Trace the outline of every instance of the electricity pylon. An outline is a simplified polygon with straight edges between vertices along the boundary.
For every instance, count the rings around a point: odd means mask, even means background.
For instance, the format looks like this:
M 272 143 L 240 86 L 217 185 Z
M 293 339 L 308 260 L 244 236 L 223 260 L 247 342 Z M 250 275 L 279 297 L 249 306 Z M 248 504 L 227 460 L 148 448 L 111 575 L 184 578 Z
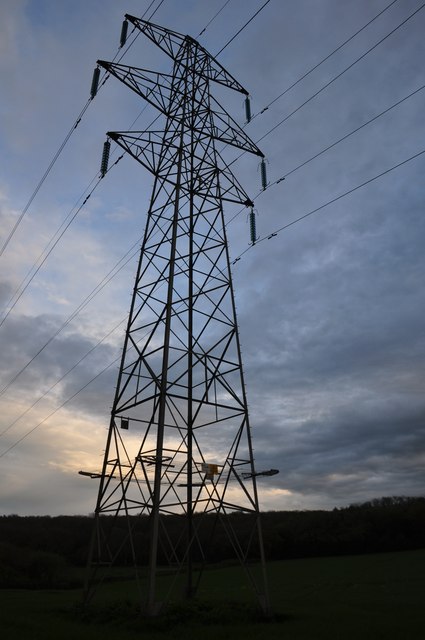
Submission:
M 253 205 L 217 150 L 218 141 L 262 157 L 262 153 L 210 94 L 211 84 L 217 83 L 246 95 L 247 91 L 194 39 L 126 14 L 128 20 L 174 61 L 171 75 L 99 60 L 98 64 L 155 107 L 165 119 L 162 130 L 111 133 L 107 135 L 155 176 L 130 310 L 108 434 L 95 514 L 95 531 L 89 560 L 88 599 L 96 584 L 95 567 L 129 561 L 138 572 L 144 555 L 137 523 L 149 522 L 147 585 L 140 587 L 145 612 L 156 615 L 173 592 L 158 599 L 157 567 L 168 557 L 190 598 L 195 592 L 209 552 L 201 526 L 208 520 L 210 535 L 221 528 L 226 534 L 255 591 L 264 612 L 269 610 L 255 471 L 223 209 L 226 202 Z M 243 540 L 228 517 L 233 512 L 251 513 L 249 533 Z M 247 561 L 253 558 L 261 565 L 260 578 L 254 578 Z M 172 514 L 179 514 L 184 527 L 171 530 Z

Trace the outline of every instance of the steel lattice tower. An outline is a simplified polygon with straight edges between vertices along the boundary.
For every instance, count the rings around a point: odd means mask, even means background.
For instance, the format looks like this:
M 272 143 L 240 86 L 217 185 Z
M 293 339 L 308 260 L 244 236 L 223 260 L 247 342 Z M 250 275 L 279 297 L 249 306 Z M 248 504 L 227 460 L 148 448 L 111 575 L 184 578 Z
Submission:
M 210 529 L 225 532 L 252 585 L 265 612 L 269 609 L 253 454 L 223 210 L 225 202 L 253 205 L 217 150 L 218 141 L 262 157 L 262 153 L 210 94 L 214 82 L 247 95 L 247 91 L 196 40 L 129 15 L 125 18 L 171 58 L 174 66 L 170 75 L 98 60 L 98 64 L 159 110 L 166 122 L 161 130 L 107 133 L 113 140 L 155 176 L 136 277 L 109 428 L 95 514 L 95 529 L 89 562 L 87 599 L 95 588 L 98 567 L 122 561 L 123 556 L 138 569 L 140 565 L 140 545 L 148 546 L 148 583 L 140 592 L 145 610 L 154 616 L 171 595 L 158 597 L 156 580 L 159 565 L 166 556 L 184 582 L 187 597 L 195 594 L 203 565 L 208 559 L 208 546 L 200 540 L 204 520 L 215 523 Z M 233 512 L 250 513 L 250 535 L 242 540 L 231 522 Z M 171 514 L 179 514 L 183 525 L 174 537 L 166 523 Z M 260 577 L 254 577 L 247 562 L 253 555 L 261 565 Z M 149 521 L 149 540 L 141 540 L 137 525 Z

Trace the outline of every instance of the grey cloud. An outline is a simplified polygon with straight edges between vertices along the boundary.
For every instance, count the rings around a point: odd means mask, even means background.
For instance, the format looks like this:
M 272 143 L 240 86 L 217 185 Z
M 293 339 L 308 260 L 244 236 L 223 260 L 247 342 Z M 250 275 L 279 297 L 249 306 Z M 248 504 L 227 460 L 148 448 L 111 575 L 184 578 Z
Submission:
M 25 396 L 28 405 L 64 376 L 66 376 L 56 391 L 64 401 L 74 394 L 117 357 L 116 350 L 107 344 L 100 345 L 72 371 L 68 373 L 96 345 L 97 341 L 76 333 L 61 332 L 37 357 L 38 353 L 62 326 L 60 317 L 43 315 L 34 317 L 19 316 L 2 326 L 2 355 L 1 364 L 3 385 L 8 385 L 16 375 L 31 359 L 35 358 L 11 386 Z M 77 400 L 80 410 L 88 409 L 93 413 L 103 413 L 108 391 L 112 394 L 113 382 L 110 376 L 105 375 L 96 384 L 92 384 L 90 401 L 87 393 Z

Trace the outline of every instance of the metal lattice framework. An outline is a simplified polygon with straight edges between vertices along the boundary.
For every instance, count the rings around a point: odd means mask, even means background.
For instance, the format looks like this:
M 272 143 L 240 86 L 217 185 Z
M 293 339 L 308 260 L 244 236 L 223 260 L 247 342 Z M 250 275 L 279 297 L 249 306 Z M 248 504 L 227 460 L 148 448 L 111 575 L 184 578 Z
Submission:
M 131 23 L 174 60 L 171 75 L 103 61 L 97 63 L 160 111 L 166 121 L 162 130 L 108 133 L 107 135 L 155 176 L 132 299 L 107 441 L 95 514 L 95 530 L 90 557 L 87 598 L 96 587 L 96 569 L 122 561 L 124 547 L 137 572 L 141 562 L 138 522 L 149 515 L 148 560 L 148 582 L 141 596 L 148 614 L 155 615 L 171 593 L 158 599 L 156 578 L 161 558 L 168 558 L 185 582 L 186 595 L 193 596 L 209 552 L 200 534 L 203 519 L 215 520 L 212 529 L 225 531 L 265 611 L 268 606 L 256 480 L 223 210 L 224 202 L 253 205 L 217 150 L 217 141 L 260 156 L 264 155 L 210 94 L 211 83 L 217 83 L 247 95 L 246 91 L 196 40 L 134 17 L 125 16 Z M 250 512 L 251 534 L 241 541 L 228 515 L 234 512 Z M 181 514 L 183 525 L 173 539 L 166 522 L 174 514 Z M 263 567 L 257 580 L 250 571 L 247 558 L 255 556 Z

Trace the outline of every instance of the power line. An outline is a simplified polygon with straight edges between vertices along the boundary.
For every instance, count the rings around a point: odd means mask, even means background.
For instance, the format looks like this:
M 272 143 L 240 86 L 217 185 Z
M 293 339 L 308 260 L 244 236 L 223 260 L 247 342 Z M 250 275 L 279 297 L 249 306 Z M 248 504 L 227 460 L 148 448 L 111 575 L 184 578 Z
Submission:
M 218 16 L 224 9 L 229 3 L 232 0 L 226 0 L 226 1 L 222 6 L 209 21 L 206 25 L 198 35 L 199 38 L 206 30 L 210 25 Z
M 121 356 L 118 356 L 117 358 L 92 378 L 82 387 L 47 416 L 36 425 L 27 432 L 4 451 L 0 454 L 0 458 L 1 458 L 13 449 L 49 419 L 70 402 L 78 395 L 83 391 L 93 382 L 109 369 L 120 360 Z
M 0 396 L 4 394 L 20 376 L 57 336 L 96 296 L 133 258 L 137 255 L 138 251 L 131 253 L 142 239 L 140 237 L 121 258 L 102 280 L 82 302 L 78 306 L 61 326 L 47 341 L 37 352 L 13 377 L 0 391 Z M 9 425 L 4 431 L 0 433 L 0 436 L 10 429 L 13 425 Z M 36 276 L 37 270 L 33 275 L 31 279 L 27 284 L 25 288 L 29 287 L 30 281 Z M 149 128 L 155 123 L 159 116 L 150 123 Z M 151 236 L 153 237 L 159 232 L 158 227 Z M 122 156 L 120 156 L 116 162 L 110 168 L 118 163 Z M 88 198 L 87 197 L 80 208 L 84 205 Z M 118 269 L 118 267 L 125 259 L 125 261 Z M 38 270 L 41 268 L 42 264 L 40 264 Z M 25 289 L 19 294 L 22 295 Z M 66 228 L 62 234 L 65 234 Z M 10 314 L 12 309 L 8 310 Z M 48 256 L 46 255 L 44 262 Z M 19 298 L 15 302 L 16 305 Z M 130 258 L 128 256 L 131 252 Z M 2 321 L 6 319 L 7 315 Z M 53 250 L 54 246 L 50 249 Z
M 344 141 L 370 124 L 389 112 L 393 109 L 401 104 L 421 91 L 425 89 L 425 85 L 422 86 L 410 93 L 379 113 L 357 127 L 312 156 L 295 167 L 283 175 L 269 186 L 271 186 L 280 182 L 298 170 L 319 157 L 340 143 Z
M 20 376 L 54 339 L 94 298 L 128 263 L 138 252 L 134 253 L 118 268 L 118 266 L 142 239 L 138 239 L 132 246 L 108 273 L 103 279 L 81 303 L 61 326 L 36 353 L 13 377 L 0 391 L 0 396 L 4 394 Z M 100 182 L 100 178 L 90 194 L 86 198 L 58 238 L 51 247 L 48 252 L 16 299 L 13 305 L 8 311 L 0 324 L 0 327 L 4 322 L 46 260 L 66 231 L 78 213 L 85 204 L 94 190 Z M 148 128 L 152 127 L 159 117 L 158 115 L 150 124 Z M 0 433 L 0 436 L 10 429 L 13 425 L 9 425 L 4 431 Z M 120 161 L 123 156 L 120 156 L 108 171 Z M 136 118 L 131 126 L 133 126 L 144 110 L 143 108 L 141 112 Z M 152 235 L 156 235 L 158 228 Z M 63 227 L 63 222 L 59 229 Z M 52 242 L 52 238 L 47 246 Z M 65 220 L 69 218 L 68 214 Z M 70 212 L 74 210 L 75 206 Z M 17 422 L 18 418 L 13 424 Z
M 290 227 L 307 218 L 362 188 L 417 158 L 425 154 L 425 149 L 424 149 L 378 174 L 354 187 L 335 197 L 323 204 L 297 218 L 277 229 L 276 229 L 265 237 L 258 240 L 255 244 L 248 247 L 233 261 L 233 264 L 240 260 L 242 256 L 254 246 L 275 236 L 282 231 Z
M 311 162 L 364 128 L 406 101 L 421 91 L 425 89 L 425 85 L 422 86 L 413 91 L 371 118 L 337 140 L 327 146 L 309 158 L 293 168 L 268 185 L 267 189 L 281 182 L 294 173 Z M 246 207 L 244 207 L 231 217 L 225 226 L 228 227 L 242 212 L 246 211 Z M 260 190 L 253 199 L 254 201 L 265 192 L 264 190 Z
M 0 391 L 0 397 L 4 394 L 20 376 L 32 363 L 51 343 L 100 292 L 138 253 L 138 249 L 135 253 L 134 250 L 135 246 L 139 244 L 140 240 L 139 238 L 127 252 L 108 273 L 102 280 L 68 317 L 56 331 L 34 355 L 9 381 Z M 123 262 L 126 257 L 127 261 Z M 1 436 L 4 432 L 1 432 Z M 123 263 L 119 266 L 122 261 Z
M 0 394 L 4 393 L 33 361 L 76 316 L 111 279 L 135 256 L 131 255 L 129 259 L 108 279 L 108 277 L 116 267 L 125 257 L 123 257 L 104 279 L 79 306 L 60 328 L 2 390 Z M 0 435 L 4 435 L 10 428 L 28 412 L 70 373 L 123 323 L 123 319 L 94 346 L 39 398 L 9 425 Z M 4 456 L 68 403 L 120 359 L 120 356 L 102 370 L 85 385 L 52 412 L 5 451 L 0 454 L 0 458 Z M 78 214 L 100 182 L 100 178 L 52 246 L 16 300 L 13 306 L 2 320 L 0 327 L 28 286 L 72 222 Z M 80 122 L 82 115 L 77 121 L 72 130 L 68 135 L 39 184 L 31 199 L 2 250 L 0 256 L 6 247 L 37 193 L 60 154 L 73 131 Z M 161 1 L 149 18 L 150 20 L 165 1 Z M 143 15 L 142 18 L 154 3 L 153 0 Z M 134 42 L 136 38 L 127 48 L 123 56 Z M 91 100 L 89 100 L 83 112 L 86 110 Z M 106 82 L 107 76 L 103 81 L 101 86 Z M 114 164 L 121 160 L 121 156 Z M 133 249 L 134 245 L 125 256 Z M 133 123 L 137 121 L 141 113 Z
M 235 38 L 239 36 L 239 35 L 254 19 L 265 7 L 270 1 L 271 0 L 266 0 L 266 1 L 256 12 L 237 32 L 220 50 L 216 55 L 217 56 L 221 54 L 224 50 Z
M 327 88 L 364 58 L 388 38 L 404 25 L 420 11 L 425 7 L 425 2 L 423 4 L 387 34 L 360 56 L 343 70 L 335 76 L 318 90 L 275 125 L 261 137 L 254 142 L 258 144 L 288 120 Z M 229 167 L 243 156 L 245 152 L 242 152 L 233 160 L 229 163 Z
M 316 97 L 364 58 L 398 30 L 403 26 L 420 11 L 425 7 L 425 2 L 423 4 L 399 24 L 353 62 L 324 85 L 317 91 L 272 128 L 255 142 L 258 143 L 274 131 L 307 104 Z
M 126 320 L 127 316 L 126 316 L 117 324 L 87 352 L 51 386 L 16 418 L 0 433 L 0 437 L 4 435 L 22 418 L 31 410 L 43 399 L 61 382 L 74 370 L 113 333 L 117 330 L 120 325 Z
M 399 0 L 392 0 L 389 4 L 364 25 L 326 56 L 306 72 L 263 108 L 260 112 L 252 116 L 251 121 L 266 111 L 276 102 L 287 93 L 296 86 L 304 79 L 319 67 L 358 35 Z
M 77 204 L 72 208 L 39 256 L 6 304 L 3 308 L 2 312 L 4 315 L 0 322 L 0 327 L 2 326 L 18 302 L 50 255 L 61 239 L 100 183 L 101 179 L 96 176 L 91 181 L 77 201 Z M 145 106 L 130 126 L 130 130 L 146 108 Z M 76 206 L 88 191 L 89 193 L 75 212 Z M 110 166 L 109 171 L 114 166 L 122 159 L 123 154 Z M 157 116 L 147 127 L 148 131 L 160 116 Z M 97 181 L 95 185 L 89 192 L 91 186 L 97 178 Z M 113 151 L 111 155 L 115 152 L 117 146 Z
M 19 377 L 53 340 L 94 298 L 135 256 L 139 252 L 131 253 L 136 245 L 142 240 L 139 238 L 93 290 L 78 306 L 61 326 L 47 341 L 38 351 L 13 377 L 0 391 L 0 396 L 4 394 Z M 61 238 L 77 214 L 78 210 L 61 235 L 56 241 L 46 256 L 20 294 L 0 324 L 1 326 L 28 286 Z M 121 155 L 116 162 L 112 165 L 108 171 L 122 159 Z M 85 205 L 89 195 L 82 204 L 79 210 Z M 155 236 L 158 231 L 157 229 L 151 236 Z M 127 257 L 127 259 L 118 269 L 118 267 Z M 156 121 L 157 117 L 150 125 L 151 126 Z M 100 178 L 96 186 L 99 186 Z M 130 258 L 128 256 L 131 252 Z
M 116 358 L 93 377 L 76 392 L 36 425 L 27 432 L 6 450 L 0 454 L 0 458 L 4 456 L 38 428 L 79 394 L 120 360 L 122 356 L 120 355 Z M 27 413 L 71 372 L 118 328 L 125 320 L 126 316 L 83 356 L 57 381 L 41 396 L 6 428 L 0 435 L 1 436 L 7 432 L 15 423 Z M 152 294 L 164 285 L 162 282 L 152 293 Z M 138 344 L 149 334 L 149 332 L 141 337 Z
M 101 178 L 99 179 L 81 205 L 76 210 L 64 226 L 64 222 L 59 229 L 60 232 L 49 249 L 42 258 L 43 253 L 39 256 L 38 260 L 42 259 L 24 286 L 21 284 L 17 291 L 16 290 L 12 297 L 16 297 L 12 304 L 5 314 L 0 322 L 0 327 L 2 326 L 16 305 L 46 261 L 63 236 L 89 199 L 99 185 Z M 62 232 L 60 230 L 63 226 Z M 29 273 L 30 273 L 33 267 L 32 267 Z M 7 304 L 8 307 L 10 301 Z M 26 277 L 28 277 L 28 273 Z
M 149 5 L 145 11 L 142 16 L 142 20 L 146 14 L 155 2 L 157 0 L 152 0 Z
M 0 257 L 2 256 L 7 247 L 26 214 L 31 205 L 53 168 L 63 151 L 73 133 L 80 123 L 89 106 L 93 100 L 95 96 L 89 98 L 54 155 L 43 175 L 39 181 L 22 211 L 12 228 L 3 244 L 0 248 Z M 119 59 L 119 62 L 134 43 L 139 33 L 126 49 Z M 108 78 L 107 74 L 104 74 L 98 89 L 103 86 Z M 157 11 L 162 4 L 164 0 L 161 1 L 149 18 L 150 20 Z M 145 15 L 156 0 L 153 0 L 143 15 Z M 119 52 L 119 48 L 113 60 L 117 58 Z
M 73 133 L 77 127 L 86 111 L 93 98 L 90 98 L 86 103 L 82 110 L 61 144 L 59 148 L 53 157 L 45 172 L 31 195 L 28 201 L 15 223 L 12 229 L 0 249 L 0 258 L 4 252 L 32 203 L 51 171 Z
M 138 252 L 132 253 L 128 259 L 118 268 L 118 266 L 131 252 L 140 241 L 140 238 L 116 264 L 103 279 L 68 318 L 56 332 L 45 344 L 2 390 L 0 395 L 4 393 L 52 341 L 78 314 L 81 310 L 87 306 L 102 289 L 134 258 Z M 0 437 L 4 434 L 44 397 L 61 381 L 72 371 L 108 337 L 117 327 L 115 327 L 93 347 L 75 364 L 46 392 L 41 396 L 19 416 L 0 433 Z M 158 233 L 158 229 L 152 235 L 153 238 Z M 124 321 L 121 320 L 118 326 Z M 162 286 L 161 284 L 158 289 Z
M 162 5 L 164 1 L 165 0 L 161 0 L 159 4 L 149 17 L 148 20 L 149 22 L 152 18 Z

